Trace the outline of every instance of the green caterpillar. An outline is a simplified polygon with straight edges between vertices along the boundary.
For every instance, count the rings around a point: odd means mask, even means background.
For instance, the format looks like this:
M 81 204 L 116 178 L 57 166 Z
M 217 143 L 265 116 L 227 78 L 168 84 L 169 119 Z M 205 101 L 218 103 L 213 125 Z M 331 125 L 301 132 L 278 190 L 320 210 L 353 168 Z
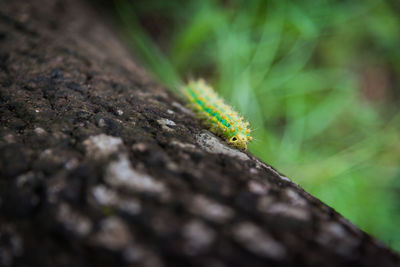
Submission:
M 212 132 L 224 138 L 228 144 L 229 144 L 243 150 L 247 149 L 247 143 L 253 139 L 250 135 L 251 131 L 249 127 L 249 123 L 235 111 L 234 111 L 232 107 L 224 103 L 223 99 L 219 97 L 215 91 L 210 86 L 206 84 L 204 80 L 201 79 L 197 81 L 191 81 L 182 88 L 190 103 L 190 107 L 197 113 L 199 117 L 203 119 L 210 128 Z

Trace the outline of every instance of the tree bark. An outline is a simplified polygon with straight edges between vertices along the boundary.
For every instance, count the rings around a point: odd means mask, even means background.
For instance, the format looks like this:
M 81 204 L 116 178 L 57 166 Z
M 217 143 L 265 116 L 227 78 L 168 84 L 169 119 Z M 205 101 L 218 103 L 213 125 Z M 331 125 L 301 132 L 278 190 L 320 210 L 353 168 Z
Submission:
M 0 261 L 1 266 L 277 266 L 399 266 L 399 257 L 384 245 L 353 225 L 332 209 L 301 189 L 287 178 L 249 153 L 233 149 L 207 131 L 180 100 L 152 80 L 130 55 L 125 46 L 91 9 L 78 0 L 61 1 L 49 0 L 1 0 L 0 5 Z

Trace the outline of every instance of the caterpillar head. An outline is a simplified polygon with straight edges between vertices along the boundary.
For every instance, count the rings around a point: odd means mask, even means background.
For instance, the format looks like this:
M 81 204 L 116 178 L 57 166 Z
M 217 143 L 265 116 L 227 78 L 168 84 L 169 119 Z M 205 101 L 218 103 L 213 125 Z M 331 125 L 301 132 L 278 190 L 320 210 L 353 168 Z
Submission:
M 231 137 L 228 141 L 229 144 L 234 146 L 238 148 L 239 149 L 243 150 L 247 149 L 247 145 L 248 139 L 244 134 L 239 133 Z

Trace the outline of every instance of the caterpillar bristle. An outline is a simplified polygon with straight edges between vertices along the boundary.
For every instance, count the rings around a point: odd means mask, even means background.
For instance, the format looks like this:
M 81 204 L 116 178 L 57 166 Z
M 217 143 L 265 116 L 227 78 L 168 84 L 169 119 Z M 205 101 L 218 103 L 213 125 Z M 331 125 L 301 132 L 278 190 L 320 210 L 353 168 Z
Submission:
M 190 103 L 189 107 L 196 112 L 199 118 L 203 120 L 209 126 L 211 131 L 224 138 L 229 144 L 241 149 L 247 149 L 247 143 L 253 139 L 250 135 L 249 123 L 230 106 L 225 103 L 217 94 L 202 78 L 196 81 L 190 81 L 183 89 Z

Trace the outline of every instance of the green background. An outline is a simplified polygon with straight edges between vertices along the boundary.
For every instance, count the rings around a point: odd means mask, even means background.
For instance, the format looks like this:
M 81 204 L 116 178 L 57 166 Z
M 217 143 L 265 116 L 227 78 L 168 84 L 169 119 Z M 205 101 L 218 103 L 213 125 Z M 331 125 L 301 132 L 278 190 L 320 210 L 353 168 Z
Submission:
M 215 1 L 211 0 L 191 1 L 115 1 L 117 15 L 129 43 L 158 80 L 173 90 L 188 79 L 203 77 L 230 103 L 235 107 L 251 122 L 255 139 L 249 149 L 346 217 L 367 232 L 374 235 L 396 250 L 400 251 L 400 114 L 399 110 L 400 100 L 400 4 L 396 1 L 331 1 L 327 0 L 315 1 Z

